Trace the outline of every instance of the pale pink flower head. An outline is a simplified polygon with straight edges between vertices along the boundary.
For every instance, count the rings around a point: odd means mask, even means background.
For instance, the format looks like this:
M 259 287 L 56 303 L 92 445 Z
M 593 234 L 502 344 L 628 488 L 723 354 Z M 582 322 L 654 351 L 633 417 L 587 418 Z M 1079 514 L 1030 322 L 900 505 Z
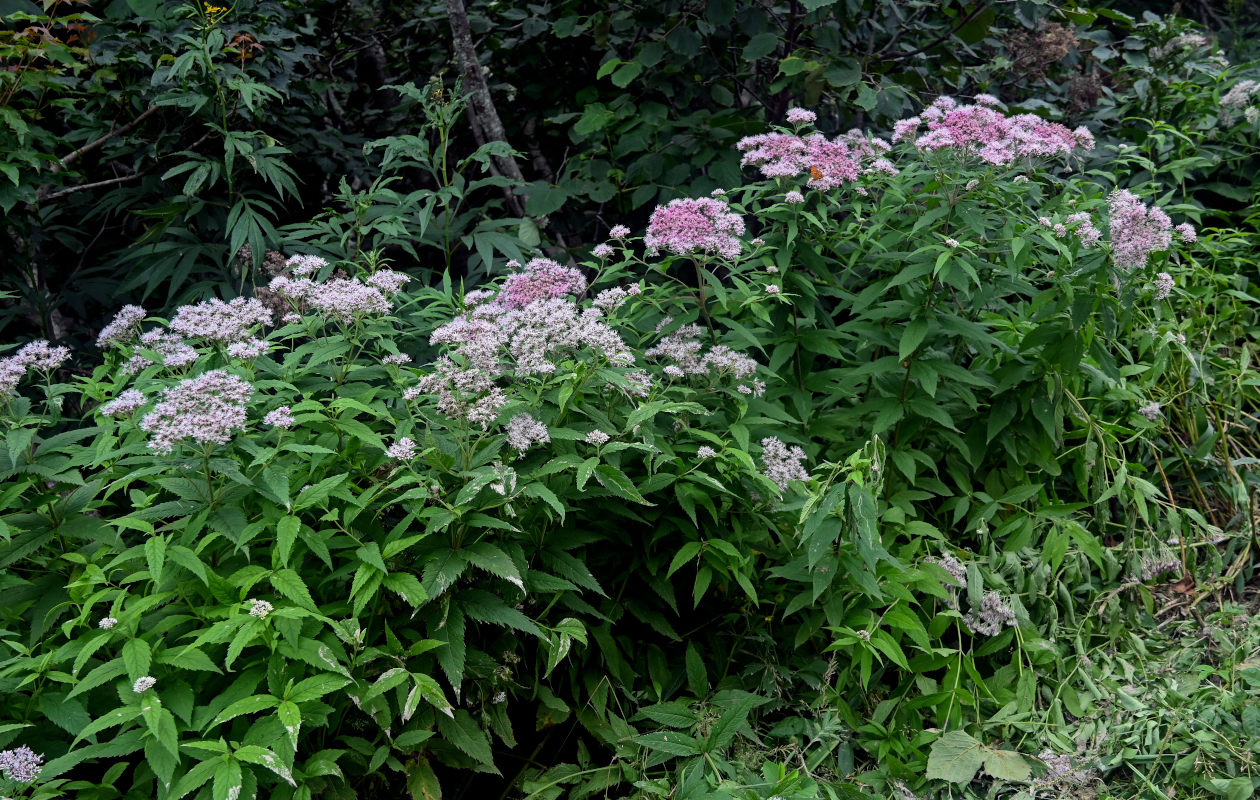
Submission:
M 609 238 L 617 240 L 622 240 L 628 237 L 631 232 L 627 226 L 618 224 L 612 227 L 609 232 Z
M 858 158 L 848 143 L 839 137 L 830 141 L 820 134 L 814 134 L 805 138 L 807 148 L 805 165 L 811 175 L 808 184 L 811 188 L 826 191 L 836 188 L 844 183 L 857 180 L 860 173 L 860 166 Z
M 650 251 L 663 250 L 679 255 L 706 254 L 715 253 L 727 258 L 736 258 L 742 248 L 738 237 L 744 233 L 744 220 L 737 214 L 729 211 L 726 205 L 711 198 L 686 199 L 680 198 L 656 208 L 651 217 L 645 241 Z
M 1197 231 L 1190 223 L 1183 223 L 1176 226 L 1174 230 L 1178 238 L 1184 243 L 1192 243 L 1197 241 Z
M 32 371 L 51 371 L 60 366 L 70 355 L 69 348 L 52 346 L 45 340 L 37 340 L 24 345 L 13 355 L 0 360 L 0 398 L 13 394 L 22 380 Z
M 102 329 L 98 335 L 97 344 L 102 350 L 129 343 L 137 337 L 139 325 L 147 315 L 146 309 L 136 305 L 124 305 L 111 322 Z
M 606 259 L 610 257 L 614 254 L 614 249 L 606 243 L 602 243 L 593 248 L 592 253 L 596 258 L 602 259 Z
M 364 283 L 379 290 L 385 294 L 394 294 L 401 290 L 403 286 L 412 280 L 410 276 L 390 269 L 381 269 L 364 279 Z
M 803 465 L 806 455 L 800 447 L 787 445 L 775 437 L 767 437 L 760 442 L 763 448 L 763 474 L 777 485 L 781 491 L 785 491 L 793 480 L 809 481 L 809 476 Z
M 550 441 L 550 436 L 546 426 L 527 413 L 520 413 L 513 417 L 508 424 L 507 429 L 508 443 L 522 453 L 536 443 L 546 443 Z
M 802 173 L 807 167 L 808 147 L 804 139 L 796 135 L 783 133 L 768 133 L 746 137 L 740 140 L 735 147 L 744 154 L 741 160 L 741 166 L 756 166 L 764 177 L 772 179 L 794 177 Z
M 143 419 L 139 427 L 150 434 L 149 448 L 159 454 L 169 454 L 181 442 L 187 439 L 203 444 L 223 444 L 229 441 L 234 431 L 244 430 L 246 422 L 246 407 L 253 393 L 253 388 L 248 382 L 223 370 L 214 370 L 182 381 L 177 385 L 166 389 L 162 399 Z
M 1159 301 L 1168 297 L 1175 286 L 1175 281 L 1169 273 L 1161 272 L 1156 277 L 1154 300 Z
M 1118 190 L 1109 195 L 1110 227 L 1109 238 L 1113 259 L 1117 267 L 1127 270 L 1146 266 L 1150 253 L 1167 250 L 1172 244 L 1171 219 L 1157 206 L 1148 207 L 1134 194 L 1126 190 Z
M 392 459 L 405 462 L 410 461 L 415 458 L 417 445 L 415 441 L 408 437 L 399 437 L 395 443 L 386 449 L 386 456 Z
M 101 406 L 100 411 L 104 416 L 119 417 L 129 415 L 148 401 L 143 393 L 134 389 L 128 389 L 120 394 L 117 398 Z
M 1062 125 L 1050 122 L 1031 114 L 1008 116 L 996 108 L 996 99 L 982 94 L 973 105 L 961 105 L 948 96 L 940 98 L 917 117 L 906 119 L 894 125 L 893 141 L 899 141 L 918 134 L 922 125 L 928 129 L 915 139 L 915 146 L 924 151 L 953 150 L 971 155 L 996 166 L 1009 166 L 1018 158 L 1067 157 L 1077 148 L 1091 150 L 1095 142 L 1087 129 L 1071 131 Z
M 383 291 L 376 286 L 370 285 L 356 278 L 337 278 L 321 284 L 312 284 L 304 299 L 311 308 L 343 324 L 352 324 L 366 315 L 377 314 L 388 314 L 392 309 L 392 304 L 387 300 Z
M 274 428 L 287 429 L 291 428 L 295 421 L 290 406 L 286 405 L 277 408 L 267 413 L 263 420 L 264 424 Z
M 792 190 L 787 192 L 784 199 L 788 204 L 796 204 L 803 203 L 805 199 L 802 193 L 797 190 Z
M 263 356 L 270 350 L 270 345 L 266 340 L 255 338 L 229 344 L 227 350 L 229 356 L 242 360 L 249 360 Z
M 561 298 L 567 295 L 579 295 L 586 290 L 586 281 L 577 269 L 565 267 L 547 258 L 536 258 L 527 263 L 523 270 L 506 278 L 495 301 L 496 305 L 506 309 L 521 309 L 538 300 Z
M 892 137 L 892 142 L 899 142 L 914 135 L 922 124 L 922 121 L 920 117 L 915 116 L 895 122 Z
M 54 370 L 61 366 L 71 355 L 69 348 L 62 346 L 52 346 L 47 340 L 35 340 L 23 346 L 13 358 L 22 363 L 28 370 L 49 371 Z
M 1000 106 L 1001 102 L 998 98 L 990 94 L 982 93 L 974 96 L 974 102 L 979 105 L 986 106 Z
M 306 254 L 292 256 L 286 261 L 286 265 L 294 275 L 301 277 L 307 277 L 317 272 L 328 264 L 327 260 L 319 256 Z
M 811 124 L 815 122 L 817 117 L 815 113 L 806 109 L 800 108 L 792 108 L 787 111 L 786 120 L 790 125 L 800 125 Z
M 18 784 L 28 784 L 35 781 L 42 769 L 43 756 L 34 752 L 29 746 L 24 745 L 13 749 L 0 751 L 0 773 L 8 780 Z
M 239 297 L 227 302 L 217 299 L 180 307 L 170 323 L 170 330 L 184 337 L 195 337 L 222 344 L 228 344 L 250 338 L 255 326 L 271 324 L 272 313 L 258 299 Z
M 610 435 L 603 431 L 597 429 L 588 433 L 585 438 L 586 443 L 598 446 L 606 443 L 611 439 Z

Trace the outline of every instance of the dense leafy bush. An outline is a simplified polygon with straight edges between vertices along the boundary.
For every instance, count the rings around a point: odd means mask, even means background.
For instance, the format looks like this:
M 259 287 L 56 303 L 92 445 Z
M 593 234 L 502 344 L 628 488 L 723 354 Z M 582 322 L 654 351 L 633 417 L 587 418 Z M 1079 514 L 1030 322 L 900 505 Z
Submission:
M 747 138 L 738 148 L 766 180 L 657 208 L 639 250 L 621 227 L 586 273 L 539 257 L 489 291 L 443 286 L 407 294 L 405 277 L 356 245 L 340 263 L 295 255 L 258 297 L 186 305 L 142 332 L 148 312 L 129 306 L 99 337 L 108 360 L 77 388 L 49 383 L 38 401 L 13 389 L 27 371 L 50 373 L 67 354 L 27 348 L 5 362 L 10 381 L 5 572 L 9 733 L 49 758 L 40 775 L 41 797 L 126 786 L 165 797 L 259 791 L 276 797 L 364 791 L 432 793 L 452 768 L 504 772 L 491 741 L 516 748 L 522 718 L 577 745 L 538 740 L 557 768 L 514 767 L 527 793 L 582 796 L 626 783 L 698 797 L 742 785 L 755 796 L 816 791 L 872 759 L 877 787 L 932 779 L 1054 782 L 1094 769 L 983 742 L 1027 736 L 1036 747 L 1063 746 L 1040 727 L 1089 708 L 1088 681 L 1071 665 L 1135 612 L 1112 591 L 1196 564 L 1196 544 L 1220 529 L 1164 492 L 1205 458 L 1151 469 L 1192 338 L 1160 311 L 1211 270 L 1175 254 L 1198 235 L 1132 194 L 1059 172 L 1094 145 L 1093 134 L 1002 112 L 991 97 L 966 105 L 943 97 L 884 141 L 859 132 L 831 139 L 810 133 L 813 112 L 789 111 L 794 129 Z M 72 391 L 97 404 L 88 427 L 61 425 L 61 401 Z M 758 741 L 804 772 L 766 765 L 759 791 L 747 747 Z M 142 759 L 104 774 L 91 765 L 142 751 Z M 1205 235 L 1195 246 L 1223 258 L 1229 250 Z M 1079 616 L 1078 601 L 1103 603 L 1103 616 Z

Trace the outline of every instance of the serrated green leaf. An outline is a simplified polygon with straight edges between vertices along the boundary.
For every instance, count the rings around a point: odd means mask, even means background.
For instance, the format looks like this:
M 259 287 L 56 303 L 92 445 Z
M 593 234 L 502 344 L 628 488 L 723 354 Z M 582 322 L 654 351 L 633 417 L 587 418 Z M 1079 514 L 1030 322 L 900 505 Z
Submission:
M 1019 753 L 1015 751 L 985 748 L 984 757 L 984 768 L 987 774 L 996 779 L 1011 781 L 1025 782 L 1031 779 L 1031 768 L 1026 759 Z
M 289 738 L 291 746 L 296 750 L 301 724 L 301 713 L 299 707 L 291 701 L 285 701 L 278 705 L 276 711 L 277 717 L 284 728 Z
M 145 541 L 145 555 L 151 577 L 155 584 L 160 583 L 166 559 L 166 540 L 160 536 L 153 536 Z
M 650 750 L 663 752 L 678 756 L 692 756 L 700 754 L 700 743 L 692 737 L 678 732 L 659 732 L 633 737 L 632 741 Z
M 655 505 L 644 498 L 630 479 L 619 469 L 613 466 L 605 464 L 600 464 L 593 469 L 595 476 L 599 483 L 619 497 L 649 506 Z
M 453 717 L 437 716 L 437 727 L 442 736 L 457 748 L 491 770 L 495 774 L 500 774 L 493 764 L 493 755 L 488 737 L 467 711 L 459 708 Z
M 315 604 L 305 583 L 296 571 L 289 569 L 281 569 L 272 573 L 269 577 L 270 582 L 277 592 L 298 605 L 312 611 L 316 610 Z
M 984 762 L 984 748 L 981 742 L 963 731 L 955 730 L 944 734 L 934 742 L 930 750 L 926 775 L 929 779 L 946 781 L 958 784 L 965 784 L 972 781 Z
M 279 699 L 271 695 L 255 695 L 243 698 L 231 704 L 226 708 L 207 726 L 207 730 L 242 715 L 253 714 L 257 712 L 274 708 L 280 703 Z

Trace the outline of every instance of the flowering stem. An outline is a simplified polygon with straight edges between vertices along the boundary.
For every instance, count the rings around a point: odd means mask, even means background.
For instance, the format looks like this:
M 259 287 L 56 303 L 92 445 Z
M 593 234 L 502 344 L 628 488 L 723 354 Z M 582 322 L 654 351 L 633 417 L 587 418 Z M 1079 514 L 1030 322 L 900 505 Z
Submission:
M 711 317 L 707 308 L 707 287 L 703 272 L 703 267 L 699 261 L 693 261 L 697 277 L 699 306 L 709 331 L 712 343 L 717 344 L 717 337 Z

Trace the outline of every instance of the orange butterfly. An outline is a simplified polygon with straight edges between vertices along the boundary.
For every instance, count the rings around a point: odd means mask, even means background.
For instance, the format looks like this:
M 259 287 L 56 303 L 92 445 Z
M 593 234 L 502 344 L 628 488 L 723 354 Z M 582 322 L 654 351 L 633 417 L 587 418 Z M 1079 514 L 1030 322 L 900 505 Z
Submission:
M 820 180 L 824 177 L 824 173 L 816 167 L 812 166 L 810 168 L 811 178 L 814 180 Z

